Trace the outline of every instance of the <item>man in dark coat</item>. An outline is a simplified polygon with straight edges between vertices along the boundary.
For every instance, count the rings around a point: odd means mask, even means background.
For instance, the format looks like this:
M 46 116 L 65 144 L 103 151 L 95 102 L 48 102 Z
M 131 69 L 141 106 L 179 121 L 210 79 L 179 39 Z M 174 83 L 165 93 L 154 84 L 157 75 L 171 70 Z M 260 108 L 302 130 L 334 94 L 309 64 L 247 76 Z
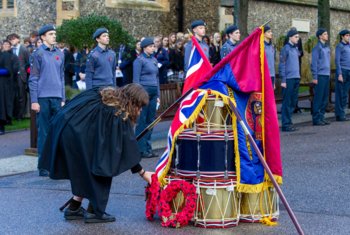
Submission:
M 18 75 L 16 78 L 16 83 L 15 85 L 16 89 L 15 100 L 14 117 L 17 119 L 23 119 L 27 111 L 27 96 L 28 98 L 27 89 L 28 91 L 27 76 L 28 78 L 27 70 L 29 66 L 29 59 L 30 55 L 28 50 L 24 46 L 20 44 L 20 36 L 14 33 L 7 36 L 7 38 L 10 42 L 12 46 L 12 53 L 18 57 L 19 65 L 19 70 Z
M 43 152 L 44 160 L 44 168 L 48 170 L 52 179 L 70 179 L 74 197 L 69 201 L 70 205 L 65 211 L 64 217 L 68 220 L 84 219 L 86 223 L 111 222 L 115 221 L 115 217 L 105 212 L 113 177 L 118 175 L 129 169 L 134 173 L 138 172 L 143 179 L 150 182 L 151 173 L 144 171 L 139 163 L 141 159 L 134 132 L 133 126 L 141 109 L 148 101 L 148 96 L 144 89 L 138 84 L 130 84 L 121 88 L 108 87 L 103 89 L 95 88 L 85 91 L 66 104 L 52 119 L 49 131 Z M 90 202 L 87 211 L 81 207 L 81 200 L 86 197 Z
M 10 122 L 13 116 L 14 100 L 14 89 L 13 89 L 15 81 L 17 77 L 18 69 L 18 58 L 9 51 L 0 52 L 0 135 L 5 134 L 5 125 Z

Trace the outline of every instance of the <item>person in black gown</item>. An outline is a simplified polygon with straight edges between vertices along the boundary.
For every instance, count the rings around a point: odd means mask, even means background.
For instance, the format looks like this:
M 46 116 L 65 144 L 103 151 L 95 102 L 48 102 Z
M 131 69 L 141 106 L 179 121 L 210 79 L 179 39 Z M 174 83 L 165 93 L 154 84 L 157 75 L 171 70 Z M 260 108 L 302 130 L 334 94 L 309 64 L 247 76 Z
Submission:
M 51 121 L 50 128 L 43 151 L 45 169 L 49 171 L 50 179 L 70 179 L 73 196 L 61 209 L 68 205 L 64 212 L 64 216 L 66 220 L 84 219 L 86 223 L 110 222 L 115 221 L 115 217 L 105 212 L 108 200 L 113 177 L 131 169 L 132 173 L 137 173 L 150 184 L 152 173 L 144 170 L 139 163 L 141 159 L 134 131 L 134 125 L 140 113 L 142 107 L 148 103 L 148 95 L 141 85 L 135 84 L 129 84 L 120 88 L 108 87 L 90 89 L 78 95 L 58 111 Z M 89 199 L 89 204 L 87 210 L 81 207 L 82 198 Z

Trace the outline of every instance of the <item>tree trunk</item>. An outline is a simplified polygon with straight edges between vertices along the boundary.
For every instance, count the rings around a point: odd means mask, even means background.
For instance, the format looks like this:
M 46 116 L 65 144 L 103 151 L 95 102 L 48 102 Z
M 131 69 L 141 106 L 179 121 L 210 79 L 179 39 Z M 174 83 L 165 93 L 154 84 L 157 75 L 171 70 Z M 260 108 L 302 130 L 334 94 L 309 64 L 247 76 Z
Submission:
M 241 36 L 241 40 L 248 36 L 248 9 L 249 1 L 247 0 L 234 0 L 234 24 L 238 26 L 240 30 Z
M 330 38 L 330 0 L 318 0 L 318 27 L 327 29 L 327 31 L 329 35 L 329 40 Z

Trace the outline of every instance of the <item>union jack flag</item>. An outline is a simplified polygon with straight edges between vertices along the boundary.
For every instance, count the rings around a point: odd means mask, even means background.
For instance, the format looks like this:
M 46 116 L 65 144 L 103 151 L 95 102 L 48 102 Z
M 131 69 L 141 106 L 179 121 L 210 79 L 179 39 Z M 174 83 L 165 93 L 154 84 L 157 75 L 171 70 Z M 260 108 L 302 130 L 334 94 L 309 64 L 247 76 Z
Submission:
M 185 81 L 183 89 L 183 94 L 187 91 L 188 91 L 191 87 L 196 88 L 198 87 L 195 87 L 200 81 L 212 68 L 212 67 L 207 57 L 206 57 L 195 36 L 192 36 L 192 48 L 188 65 Z
M 182 101 L 179 108 L 176 113 L 171 125 L 169 129 L 167 140 L 167 147 L 165 151 L 158 162 L 156 168 L 156 173 L 159 180 L 163 179 L 169 170 L 170 164 L 168 164 L 170 155 L 172 156 L 174 149 L 175 139 L 191 121 L 191 117 L 196 116 L 201 109 L 204 104 L 205 98 L 207 94 L 207 90 L 194 90 Z

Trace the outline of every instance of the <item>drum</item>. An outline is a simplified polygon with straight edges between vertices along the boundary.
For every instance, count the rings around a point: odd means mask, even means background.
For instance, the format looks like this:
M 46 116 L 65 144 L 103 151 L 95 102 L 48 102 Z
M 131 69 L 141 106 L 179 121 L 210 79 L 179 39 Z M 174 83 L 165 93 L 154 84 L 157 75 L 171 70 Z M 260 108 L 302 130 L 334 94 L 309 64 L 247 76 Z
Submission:
M 213 96 L 209 96 L 206 101 L 206 103 L 203 107 L 194 125 L 195 130 L 204 132 L 211 133 L 220 130 L 232 130 L 232 115 L 229 106 L 225 105 L 221 98 Z
M 236 178 L 235 169 L 233 131 L 219 132 L 215 134 L 211 134 L 196 132 L 192 129 L 187 129 L 180 134 L 177 139 L 174 153 L 172 156 L 172 173 L 177 176 L 199 178 Z
M 241 193 L 241 207 L 240 212 L 241 210 L 240 222 L 253 223 L 260 222 L 263 216 L 266 217 L 272 216 L 272 220 L 277 220 L 279 216 L 279 198 L 274 188 L 270 187 L 261 193 Z
M 233 180 L 205 180 L 200 179 L 194 180 L 194 184 L 196 187 L 198 196 L 196 209 L 194 217 L 194 222 L 195 226 L 207 228 L 226 228 L 230 227 L 237 226 L 239 221 L 239 208 L 240 200 L 236 188 L 236 182 Z

